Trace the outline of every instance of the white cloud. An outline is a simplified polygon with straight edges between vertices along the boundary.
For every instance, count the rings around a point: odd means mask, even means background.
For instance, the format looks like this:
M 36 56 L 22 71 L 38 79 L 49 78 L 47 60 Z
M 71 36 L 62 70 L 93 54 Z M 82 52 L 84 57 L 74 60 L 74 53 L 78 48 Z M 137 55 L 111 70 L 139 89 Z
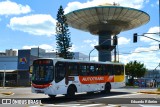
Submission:
M 152 50 L 158 50 L 158 46 L 153 46 L 146 48 L 142 47 L 136 48 L 133 52 L 133 53 L 125 55 L 126 54 L 119 55 L 120 59 L 120 62 L 122 62 L 126 64 L 127 63 L 131 61 L 133 61 L 137 60 L 137 61 L 145 64 L 146 68 L 150 69 L 154 69 L 159 63 L 160 62 L 160 58 L 159 55 L 160 57 L 160 52 L 158 51 L 149 51 Z M 149 52 L 144 52 L 140 53 L 138 53 L 142 51 L 147 51 Z
M 34 45 L 30 46 L 26 45 L 27 46 L 23 46 L 22 49 L 29 49 L 34 48 L 38 48 L 38 46 Z
M 98 61 L 98 57 L 91 57 L 91 59 L 89 60 L 94 61 Z
M 74 51 L 78 48 L 74 45 L 72 45 L 72 46 L 69 50 L 69 51 L 74 52 L 76 52 Z
M 98 46 L 98 41 L 95 39 L 91 40 L 84 40 L 83 42 L 88 44 L 92 47 L 96 46 L 97 44 Z M 87 46 L 88 46 L 88 45 L 87 44 Z
M 84 40 L 84 43 L 91 43 L 93 41 L 91 40 Z
M 128 44 L 130 41 L 131 40 L 124 37 L 119 37 L 118 40 L 118 45 L 121 45 Z M 98 46 L 98 41 L 95 39 L 91 40 L 84 40 L 83 42 L 88 44 L 92 47 L 96 46 L 97 44 Z M 106 42 L 107 42 L 107 41 L 106 40 Z
M 118 40 L 118 45 L 121 45 L 128 44 L 130 41 L 131 40 L 124 37 L 119 37 Z
M 149 0 L 145 0 L 145 3 L 149 3 Z
M 154 50 L 158 50 L 159 48 L 159 46 L 157 45 L 155 46 L 151 46 L 147 48 L 145 47 L 139 47 L 134 50 L 134 52 L 147 51 Z
M 151 7 L 154 7 L 156 5 L 152 4 L 151 3 Z
M 101 5 L 106 3 L 113 4 L 114 2 L 120 4 L 120 6 L 129 7 L 136 8 L 137 9 L 141 9 L 143 7 L 144 1 L 145 0 L 131 0 L 133 1 L 129 0 L 115 0 L 117 1 L 113 0 L 92 0 L 88 1 L 84 3 L 78 2 L 79 1 L 71 2 L 68 3 L 66 8 L 64 9 L 65 13 L 68 13 L 74 10 L 85 8 L 90 7 Z
M 38 46 L 34 45 L 29 45 L 31 46 L 27 45 L 22 47 L 22 49 L 29 49 L 34 48 L 38 48 L 38 47 L 46 50 L 46 52 L 56 51 L 55 50 L 53 47 L 53 46 L 46 44 L 42 44 Z
M 160 27 L 156 26 L 155 27 L 151 27 L 148 31 L 147 33 L 158 33 L 159 32 L 160 34 Z M 146 34 L 144 35 L 155 39 L 160 40 L 160 35 L 156 34 Z M 144 37 L 140 37 L 140 41 L 147 42 L 152 42 L 150 43 L 155 42 L 154 40 Z
M 35 14 L 37 15 L 33 15 L 21 17 L 15 17 L 11 19 L 10 18 L 10 22 L 8 26 L 10 28 L 13 30 L 16 30 L 26 32 L 33 35 L 44 35 L 51 36 L 55 34 L 55 31 L 56 21 L 53 17 L 52 19 L 52 16 L 45 14 Z
M 16 15 L 23 14 L 31 12 L 31 8 L 27 5 L 23 6 L 25 5 L 18 4 L 14 2 L 7 0 L 8 1 L 4 1 L 0 2 L 0 15 L 7 15 L 5 16 L 12 15 Z
M 159 0 L 157 0 L 156 4 L 159 5 Z

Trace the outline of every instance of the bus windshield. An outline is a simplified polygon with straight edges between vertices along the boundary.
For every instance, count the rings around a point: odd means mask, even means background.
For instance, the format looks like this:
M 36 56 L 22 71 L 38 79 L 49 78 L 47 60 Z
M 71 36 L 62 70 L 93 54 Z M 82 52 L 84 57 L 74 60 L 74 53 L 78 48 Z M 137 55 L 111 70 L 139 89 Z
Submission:
M 53 62 L 52 60 L 44 59 L 38 59 L 40 60 L 35 60 L 33 63 L 33 67 L 32 78 L 32 82 L 36 84 L 44 84 L 52 82 L 54 78 L 54 71 Z

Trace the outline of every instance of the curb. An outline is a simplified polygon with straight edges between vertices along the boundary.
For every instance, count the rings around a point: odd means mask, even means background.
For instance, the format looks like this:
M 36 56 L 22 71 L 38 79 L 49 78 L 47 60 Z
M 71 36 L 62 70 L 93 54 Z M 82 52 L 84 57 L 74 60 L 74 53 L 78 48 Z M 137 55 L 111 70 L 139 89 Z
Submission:
M 3 92 L 0 94 L 7 95 L 13 95 L 15 93 L 11 92 Z
M 160 92 L 152 91 L 141 91 L 137 93 L 151 94 L 160 94 Z

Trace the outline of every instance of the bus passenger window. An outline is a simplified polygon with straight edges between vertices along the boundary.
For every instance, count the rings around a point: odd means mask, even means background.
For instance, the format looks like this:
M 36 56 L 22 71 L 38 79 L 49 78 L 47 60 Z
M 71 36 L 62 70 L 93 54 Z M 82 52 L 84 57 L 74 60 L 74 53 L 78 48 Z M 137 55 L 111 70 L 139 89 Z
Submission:
M 64 79 L 65 75 L 65 69 L 66 71 L 65 67 L 65 63 L 61 62 L 57 62 L 55 66 L 55 74 L 56 72 L 55 79 L 56 84 L 57 83 Z
M 98 65 L 96 66 L 95 67 L 95 71 L 97 75 L 101 75 L 102 71 L 99 65 Z
M 77 65 L 73 63 L 69 63 L 68 66 L 68 75 L 71 76 L 78 76 L 78 69 Z
M 107 65 L 106 68 L 107 66 L 107 71 L 108 75 L 113 75 L 114 73 L 113 69 L 113 65 Z
M 95 69 L 94 65 L 91 65 L 89 70 L 89 74 L 92 75 L 97 75 L 95 73 Z
M 125 66 L 121 65 L 120 66 L 121 75 L 124 75 L 124 67 Z
M 114 67 L 114 71 L 115 75 L 122 75 L 122 72 L 121 65 L 115 65 Z
M 107 75 L 108 74 L 108 70 L 106 69 L 106 65 L 101 65 L 101 73 L 102 71 L 101 75 Z
M 99 70 L 96 70 L 98 75 L 102 75 L 102 77 L 105 73 L 105 68 L 104 70 L 103 65 L 97 65 L 97 68 L 95 68 Z
M 87 75 L 87 69 L 86 65 L 80 65 L 80 75 L 84 76 Z

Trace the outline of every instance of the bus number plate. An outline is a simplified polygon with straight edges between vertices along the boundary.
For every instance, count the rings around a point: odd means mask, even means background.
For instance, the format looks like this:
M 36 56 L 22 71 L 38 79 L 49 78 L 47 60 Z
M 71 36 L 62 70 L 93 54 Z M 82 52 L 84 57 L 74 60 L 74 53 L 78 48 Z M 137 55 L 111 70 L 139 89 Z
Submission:
M 36 93 L 44 93 L 44 91 L 42 90 L 35 90 Z

